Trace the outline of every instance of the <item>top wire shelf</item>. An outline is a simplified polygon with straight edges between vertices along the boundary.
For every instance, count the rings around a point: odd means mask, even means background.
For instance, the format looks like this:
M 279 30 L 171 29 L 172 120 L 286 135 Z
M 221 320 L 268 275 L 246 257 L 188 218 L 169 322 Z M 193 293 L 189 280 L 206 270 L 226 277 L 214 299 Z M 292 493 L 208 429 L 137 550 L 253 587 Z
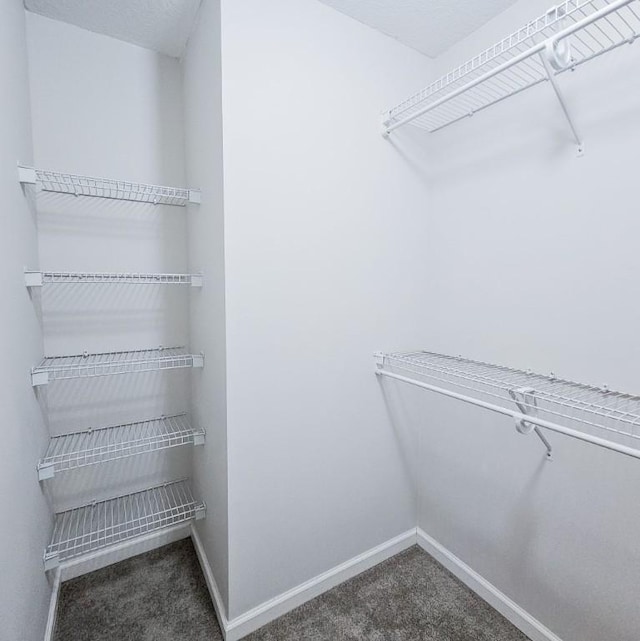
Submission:
M 409 123 L 433 133 L 549 79 L 555 84 L 555 76 L 573 69 L 624 44 L 633 43 L 640 34 L 640 2 L 636 0 L 564 0 L 562 2 L 531 22 L 394 107 L 383 116 L 383 125 L 386 135 Z
M 39 366 L 32 368 L 31 376 L 33 386 L 45 385 L 56 380 L 83 378 L 185 368 L 200 368 L 204 366 L 204 354 L 189 354 L 183 347 L 161 348 L 154 349 L 100 353 L 92 354 L 87 352 L 77 355 L 50 357 L 45 357 Z
M 405 382 L 515 418 L 518 431 L 528 433 L 537 428 L 545 428 L 640 459 L 640 397 L 558 378 L 553 373 L 547 376 L 473 360 L 424 351 L 384 354 L 377 355 L 378 374 Z
M 76 196 L 85 196 L 130 201 L 160 205 L 185 206 L 190 203 L 197 204 L 201 203 L 201 194 L 200 190 L 162 186 L 96 177 L 79 175 L 39 169 L 19 165 L 19 181 L 24 184 L 34 184 L 44 191 L 68 194 Z
M 50 284 L 134 284 L 147 285 L 170 284 L 185 284 L 195 287 L 201 287 L 203 283 L 203 274 L 148 273 L 126 272 L 55 272 L 48 271 L 42 272 L 26 270 L 25 275 L 25 282 L 27 287 L 40 287 Z

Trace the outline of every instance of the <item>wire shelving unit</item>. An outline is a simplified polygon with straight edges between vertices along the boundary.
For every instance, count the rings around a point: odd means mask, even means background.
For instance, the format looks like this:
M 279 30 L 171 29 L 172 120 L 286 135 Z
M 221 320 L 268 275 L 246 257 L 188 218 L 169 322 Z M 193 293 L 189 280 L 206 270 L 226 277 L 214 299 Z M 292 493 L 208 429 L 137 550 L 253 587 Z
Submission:
M 27 287 L 40 287 L 51 284 L 123 284 L 146 285 L 171 284 L 185 284 L 194 287 L 201 287 L 203 283 L 203 274 L 144 273 L 130 272 L 53 272 L 25 271 L 25 282 Z
M 204 354 L 190 354 L 182 347 L 159 348 L 133 351 L 110 352 L 91 354 L 87 352 L 79 355 L 45 357 L 39 366 L 32 368 L 31 374 L 33 387 L 44 385 L 56 380 L 83 378 L 186 368 L 200 368 L 204 366 Z
M 20 183 L 35 185 L 43 191 L 53 192 L 78 196 L 85 196 L 130 201 L 160 205 L 185 206 L 190 203 L 198 205 L 201 201 L 201 192 L 197 190 L 148 184 L 105 178 L 80 175 L 40 169 L 18 165 Z
M 546 81 L 551 83 L 563 109 L 578 145 L 582 147 L 582 139 L 564 100 L 556 77 L 568 70 L 573 70 L 593 59 L 636 40 L 640 34 L 640 0 L 564 0 L 545 14 L 537 18 L 394 107 L 383 116 L 383 130 L 386 135 L 409 123 L 432 133 Z
M 195 499 L 187 480 L 183 479 L 122 496 L 89 504 L 56 514 L 55 522 L 51 540 L 44 553 L 45 570 L 53 569 L 63 562 L 139 536 L 193 520 L 204 518 L 206 509 L 204 502 Z
M 636 458 L 640 458 L 640 396 L 612 391 L 605 386 L 601 388 L 561 379 L 552 374 L 547 376 L 464 358 L 423 351 L 402 353 L 376 354 L 377 375 L 394 379 L 514 418 L 519 432 L 525 434 L 535 432 L 542 440 L 550 457 L 552 448 L 544 435 L 543 429 L 556 432 Z
M 45 454 L 39 461 L 37 465 L 38 476 L 40 481 L 52 478 L 57 474 L 87 466 L 170 448 L 188 445 L 204 445 L 205 431 L 201 429 L 194 429 L 190 424 L 186 414 L 170 415 L 143 421 L 65 434 L 52 438 Z

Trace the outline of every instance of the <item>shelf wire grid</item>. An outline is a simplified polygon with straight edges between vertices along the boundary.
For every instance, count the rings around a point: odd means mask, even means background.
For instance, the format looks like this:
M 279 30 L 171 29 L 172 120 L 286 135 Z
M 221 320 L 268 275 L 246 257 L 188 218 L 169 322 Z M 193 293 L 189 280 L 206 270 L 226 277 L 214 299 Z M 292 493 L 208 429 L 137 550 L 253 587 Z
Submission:
M 195 444 L 197 438 L 204 439 L 204 430 L 194 430 L 185 413 L 115 426 L 87 430 L 62 435 L 51 438 L 45 455 L 38 461 L 38 471 L 48 470 L 48 474 L 43 478 L 49 478 L 57 473 L 155 451 L 176 447 Z
M 202 275 L 162 273 L 113 272 L 50 272 L 24 272 L 28 276 L 32 275 L 41 276 L 38 280 L 41 285 L 50 284 L 146 284 L 150 285 L 161 284 L 193 284 L 200 279 Z
M 384 368 L 401 375 L 493 403 L 509 410 L 518 410 L 510 393 L 526 390 L 526 394 L 517 394 L 518 402 L 528 414 L 622 445 L 640 449 L 640 397 L 557 378 L 553 375 L 546 376 L 530 372 L 468 359 L 423 351 L 384 355 Z
M 202 359 L 202 355 L 194 355 L 186 352 L 184 347 L 173 347 L 167 348 L 161 348 L 130 351 L 124 351 L 49 357 L 45 357 L 39 366 L 32 369 L 32 377 L 36 378 L 41 375 L 45 375 L 48 381 L 102 376 L 184 368 L 199 366 L 198 360 Z
M 389 111 L 385 120 L 385 128 L 394 127 L 412 118 L 411 123 L 430 132 L 434 132 L 548 80 L 545 68 L 539 56 L 539 44 L 553 37 L 561 30 L 577 23 L 598 11 L 615 4 L 617 0 L 565 0 L 551 10 L 455 69 Z M 628 0 L 623 6 L 565 38 L 571 49 L 571 62 L 566 68 L 555 71 L 556 75 L 577 67 L 624 44 L 634 42 L 640 34 L 640 1 Z M 504 70 L 474 86 L 466 87 L 504 64 Z M 519 62 L 514 62 L 518 56 L 523 56 Z M 430 109 L 419 115 L 424 109 Z
M 122 200 L 161 205 L 186 206 L 190 201 L 190 189 L 163 186 L 97 177 L 86 176 L 39 169 L 35 169 L 36 177 L 36 184 L 44 191 L 83 196 Z
M 155 531 L 197 518 L 199 512 L 205 509 L 205 504 L 195 499 L 187 480 L 183 479 L 126 495 L 89 504 L 56 514 L 51 541 L 44 553 L 45 568 L 53 568 L 60 562 L 91 552 Z

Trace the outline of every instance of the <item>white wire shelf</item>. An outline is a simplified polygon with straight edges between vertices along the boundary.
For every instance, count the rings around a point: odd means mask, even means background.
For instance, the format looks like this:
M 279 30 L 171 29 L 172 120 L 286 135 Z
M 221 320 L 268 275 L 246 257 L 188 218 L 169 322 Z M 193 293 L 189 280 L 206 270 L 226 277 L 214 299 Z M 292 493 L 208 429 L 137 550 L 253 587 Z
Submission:
M 383 116 L 383 126 L 385 135 L 409 123 L 426 130 L 434 132 L 543 82 L 551 81 L 580 145 L 580 138 L 560 93 L 556 80 L 557 75 L 577 67 L 622 45 L 633 43 L 640 33 L 640 0 L 564 0 L 549 11 L 463 64 L 396 106 Z
M 167 348 L 161 347 L 156 349 L 99 353 L 95 354 L 85 353 L 78 355 L 45 357 L 39 366 L 33 368 L 31 373 L 33 386 L 45 385 L 56 380 L 83 378 L 185 368 L 200 368 L 204 366 L 204 354 L 190 354 L 181 347 L 175 347 Z
M 38 476 L 40 481 L 52 478 L 56 474 L 91 465 L 98 464 L 165 449 L 188 445 L 204 445 L 205 431 L 201 429 L 195 429 L 190 425 L 186 413 L 172 416 L 165 416 L 144 421 L 60 435 L 51 439 L 46 452 L 37 465 Z
M 190 203 L 197 204 L 201 203 L 201 194 L 200 190 L 162 186 L 112 179 L 79 175 L 39 169 L 19 165 L 19 181 L 24 184 L 34 184 L 43 191 L 53 192 L 81 196 L 85 196 L 130 201 L 160 205 L 185 206 Z
M 194 287 L 201 287 L 203 283 L 203 274 L 142 273 L 130 272 L 51 272 L 25 271 L 25 282 L 27 287 L 40 287 L 50 284 L 130 284 L 139 285 L 178 284 L 185 284 Z
M 57 514 L 50 543 L 45 550 L 44 559 L 45 570 L 53 569 L 62 562 L 143 535 L 169 527 L 205 517 L 206 507 L 204 503 L 195 499 L 187 480 L 179 480 L 142 491 L 86 505 Z
M 404 382 L 515 418 L 517 430 L 526 434 L 535 431 L 541 437 L 550 455 L 551 448 L 540 427 L 640 459 L 640 397 L 610 390 L 605 385 L 601 388 L 561 379 L 552 374 L 547 376 L 463 358 L 422 351 L 404 353 L 376 354 L 377 374 Z

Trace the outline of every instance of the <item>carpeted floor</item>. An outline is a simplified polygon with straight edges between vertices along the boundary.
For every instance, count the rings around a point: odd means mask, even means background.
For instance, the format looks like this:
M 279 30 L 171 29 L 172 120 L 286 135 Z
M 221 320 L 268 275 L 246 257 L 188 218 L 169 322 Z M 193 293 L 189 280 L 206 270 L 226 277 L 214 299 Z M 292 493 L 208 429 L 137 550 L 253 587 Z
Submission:
M 525 636 L 418 547 L 413 547 L 300 607 L 245 638 L 250 641 L 528 641 Z M 56 641 L 221 641 L 221 635 L 192 543 L 187 539 L 64 583 L 60 595 Z
M 191 539 L 185 539 L 62 583 L 58 606 L 58 614 L 54 641 L 223 641 L 204 578 Z

